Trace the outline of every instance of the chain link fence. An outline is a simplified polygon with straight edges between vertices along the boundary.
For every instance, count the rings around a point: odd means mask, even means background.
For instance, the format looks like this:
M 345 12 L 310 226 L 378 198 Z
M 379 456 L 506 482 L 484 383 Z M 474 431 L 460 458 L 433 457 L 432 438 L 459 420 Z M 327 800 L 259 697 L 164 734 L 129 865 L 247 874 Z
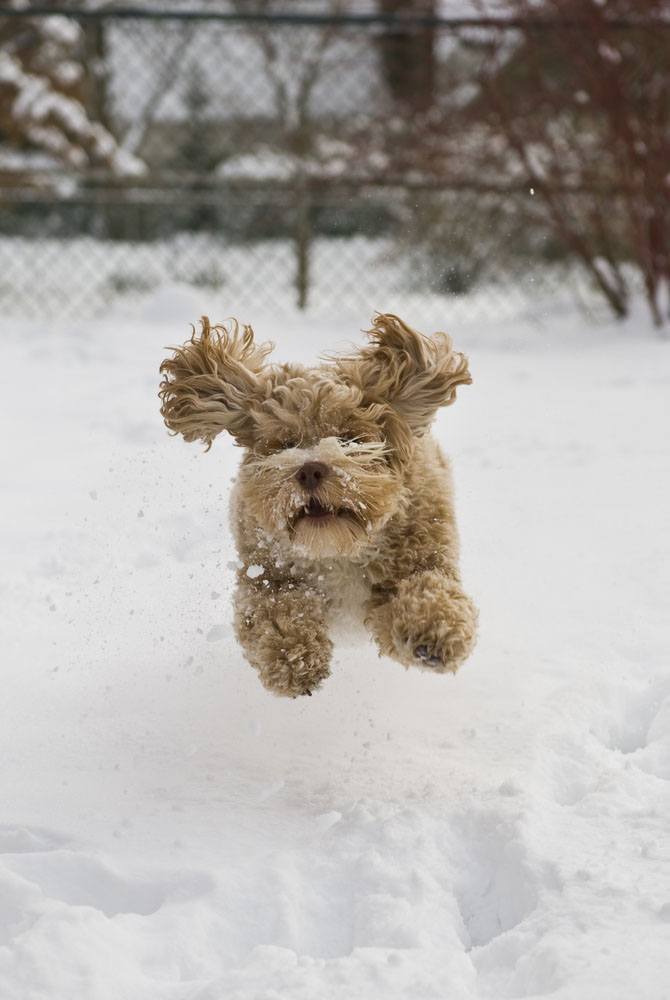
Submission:
M 419 315 L 491 319 L 513 314 L 574 279 L 574 267 L 550 230 L 525 176 L 511 167 L 501 175 L 501 161 L 477 116 L 479 66 L 492 38 L 514 38 L 514 27 L 484 20 L 339 12 L 336 17 L 312 13 L 314 5 L 295 3 L 289 16 L 261 9 L 249 16 L 243 4 L 228 3 L 216 12 L 164 9 L 21 8 L 0 14 L 0 307 L 5 314 L 93 315 L 121 298 L 132 303 L 168 284 L 182 283 L 216 292 L 227 312 L 271 307 L 278 314 L 295 310 L 397 310 Z

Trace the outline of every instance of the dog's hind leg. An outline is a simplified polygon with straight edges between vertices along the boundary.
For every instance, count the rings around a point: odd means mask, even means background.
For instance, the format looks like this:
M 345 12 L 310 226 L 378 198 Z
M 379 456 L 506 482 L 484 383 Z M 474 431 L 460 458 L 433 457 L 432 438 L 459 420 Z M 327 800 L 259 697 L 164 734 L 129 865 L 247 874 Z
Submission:
M 270 579 L 265 574 L 251 579 L 245 571 L 240 570 L 235 601 L 235 631 L 248 660 L 257 671 L 264 686 L 277 695 L 293 697 L 311 694 L 329 674 L 332 643 L 328 636 L 326 622 L 327 603 L 325 595 L 305 582 L 295 579 Z

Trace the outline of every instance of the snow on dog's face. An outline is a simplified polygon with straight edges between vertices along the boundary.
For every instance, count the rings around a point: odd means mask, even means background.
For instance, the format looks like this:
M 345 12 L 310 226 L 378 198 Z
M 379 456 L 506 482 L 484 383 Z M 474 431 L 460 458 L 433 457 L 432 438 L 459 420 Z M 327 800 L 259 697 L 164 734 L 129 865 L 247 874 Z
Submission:
M 367 425 L 358 408 L 342 404 L 322 414 L 321 419 L 308 420 L 292 439 L 287 436 L 288 428 L 277 422 L 277 415 L 262 414 L 258 439 L 244 458 L 240 475 L 238 498 L 246 516 L 265 533 L 297 549 L 301 554 L 314 557 L 330 557 L 355 554 L 398 508 L 402 494 L 402 476 L 392 463 L 390 445 L 377 425 Z M 320 394 L 319 380 L 308 374 L 291 378 L 283 406 L 299 405 L 299 400 L 310 400 L 312 409 L 318 405 Z
M 250 327 L 213 327 L 203 318 L 200 332 L 161 365 L 164 378 L 159 389 L 166 426 L 190 440 L 202 439 L 209 447 L 215 435 L 226 429 L 246 451 L 240 474 L 238 499 L 243 517 L 266 534 L 310 557 L 352 556 L 361 549 L 401 506 L 404 496 L 404 471 L 413 451 L 415 439 L 426 432 L 438 407 L 452 403 L 457 385 L 471 381 L 464 356 L 452 351 L 450 339 L 444 333 L 427 338 L 409 328 L 393 315 L 378 315 L 370 332 L 371 343 L 352 356 L 332 359 L 317 368 L 264 364 L 272 345 L 256 345 Z

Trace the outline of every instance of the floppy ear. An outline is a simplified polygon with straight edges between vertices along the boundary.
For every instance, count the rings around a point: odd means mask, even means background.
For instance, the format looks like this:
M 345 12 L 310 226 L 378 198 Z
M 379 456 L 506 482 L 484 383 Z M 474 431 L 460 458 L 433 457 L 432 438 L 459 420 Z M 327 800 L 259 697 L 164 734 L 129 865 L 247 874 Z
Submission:
M 453 403 L 458 385 L 472 382 L 466 356 L 453 350 L 450 337 L 444 333 L 437 333 L 429 338 L 413 330 L 394 314 L 375 314 L 372 330 L 368 331 L 371 343 L 360 351 L 357 357 L 343 359 L 345 373 L 361 390 L 367 403 L 387 403 L 404 418 L 414 434 L 421 435 L 427 430 L 438 408 Z
M 240 444 L 249 445 L 253 439 L 253 422 L 250 412 L 253 403 L 264 398 L 265 381 L 262 374 L 265 359 L 272 349 L 272 344 L 255 345 L 252 327 L 244 325 L 241 332 L 237 320 L 231 320 L 229 327 L 222 325 L 211 326 L 208 317 L 201 317 L 199 335 L 194 330 L 191 339 L 161 363 L 160 370 L 164 377 L 160 384 L 161 412 L 168 428 L 174 433 L 180 433 L 186 441 L 203 440 L 209 449 L 214 438 L 222 431 L 228 431 Z

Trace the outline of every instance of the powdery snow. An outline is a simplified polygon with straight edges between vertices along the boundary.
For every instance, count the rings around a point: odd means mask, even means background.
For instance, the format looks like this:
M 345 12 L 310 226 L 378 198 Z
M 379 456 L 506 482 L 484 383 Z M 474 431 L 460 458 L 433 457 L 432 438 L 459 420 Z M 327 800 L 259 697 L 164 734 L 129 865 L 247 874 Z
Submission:
M 263 565 L 252 564 L 247 568 L 246 573 L 247 576 L 252 579 L 258 578 L 260 576 L 266 571 Z
M 4 322 L 2 588 L 2 720 L 0 738 L 0 1000 L 394 1000 L 554 997 L 564 1000 L 659 1000 L 670 995 L 670 879 L 669 875 L 670 681 L 667 601 L 670 585 L 668 412 L 670 353 L 639 321 L 622 330 L 596 327 L 572 313 L 540 324 L 502 322 L 487 330 L 452 325 L 455 342 L 469 352 L 475 381 L 437 421 L 437 432 L 454 458 L 467 585 L 481 607 L 481 639 L 475 655 L 455 679 L 409 670 L 380 658 L 361 635 L 339 635 L 332 678 L 311 699 L 276 700 L 263 689 L 232 639 L 230 599 L 236 561 L 227 526 L 227 502 L 239 452 L 224 438 L 208 453 L 167 436 L 157 411 L 157 367 L 167 345 L 183 340 L 201 310 L 223 318 L 234 307 L 181 293 L 157 303 L 142 321 L 119 317 L 66 326 Z M 260 338 L 274 336 L 281 357 L 309 356 L 351 340 L 370 317 L 361 315 L 281 324 L 249 314 Z

